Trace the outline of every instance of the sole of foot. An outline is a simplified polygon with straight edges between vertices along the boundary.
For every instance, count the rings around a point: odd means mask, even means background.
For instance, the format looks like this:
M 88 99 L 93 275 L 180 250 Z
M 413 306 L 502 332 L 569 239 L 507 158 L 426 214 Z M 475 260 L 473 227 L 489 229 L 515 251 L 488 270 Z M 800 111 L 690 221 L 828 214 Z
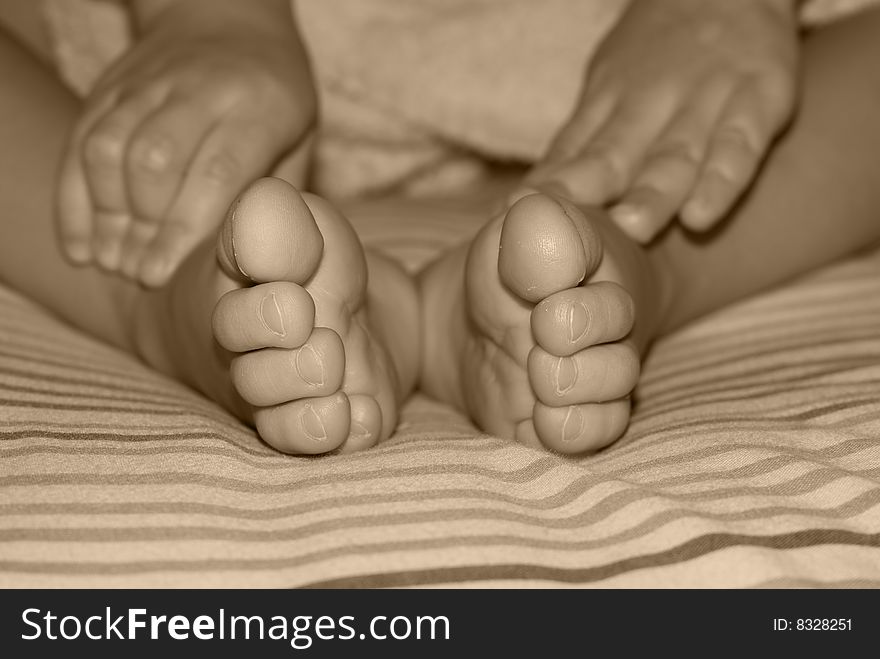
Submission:
M 644 251 L 615 228 L 599 211 L 583 211 L 561 198 L 537 192 L 520 198 L 501 216 L 485 225 L 468 249 L 437 264 L 423 276 L 422 284 L 427 303 L 445 307 L 453 327 L 426 340 L 423 371 L 428 377 L 424 388 L 464 409 L 486 432 L 571 455 L 596 451 L 616 441 L 626 430 L 630 416 L 631 394 L 639 378 L 641 355 L 661 315 L 656 276 Z M 442 326 L 443 312 L 426 310 L 425 327 Z M 431 353 L 458 355 L 447 367 L 432 357 Z
M 349 222 L 325 200 L 311 194 L 301 194 L 281 179 L 267 178 L 255 182 L 235 200 L 219 233 L 216 249 L 210 243 L 192 255 L 171 281 L 177 326 L 199 323 L 206 314 L 211 320 L 213 350 L 177 350 L 175 357 L 191 375 L 184 379 L 253 422 L 262 439 L 277 450 L 297 455 L 366 449 L 389 436 L 397 423 L 398 408 L 396 375 L 387 351 L 370 327 L 367 288 L 367 257 Z M 206 313 L 204 299 L 216 301 Z

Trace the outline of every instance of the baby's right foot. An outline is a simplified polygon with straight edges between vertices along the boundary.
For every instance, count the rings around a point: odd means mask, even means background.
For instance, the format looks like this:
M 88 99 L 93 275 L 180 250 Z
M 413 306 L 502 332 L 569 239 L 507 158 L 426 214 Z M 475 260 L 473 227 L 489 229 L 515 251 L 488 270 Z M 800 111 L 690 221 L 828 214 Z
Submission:
M 253 422 L 263 440 L 282 452 L 304 454 L 363 449 L 389 436 L 396 425 L 399 402 L 414 382 L 417 356 L 417 312 L 415 291 L 409 279 L 388 263 L 366 254 L 348 221 L 327 202 L 313 195 L 300 195 L 292 186 L 278 179 L 263 179 L 251 185 L 234 203 L 217 239 L 203 245 L 182 265 L 167 288 L 143 294 L 153 303 L 141 307 L 139 348 L 149 363 L 182 379 L 242 417 Z M 395 306 L 394 324 L 383 323 L 385 304 Z M 367 281 L 367 261 L 371 266 L 371 282 Z M 385 350 L 393 341 L 395 355 Z
M 441 260 L 422 275 L 424 324 L 423 389 L 469 413 L 484 430 L 531 445 L 543 445 L 565 454 L 597 450 L 620 438 L 627 426 L 630 412 L 630 394 L 637 382 L 641 355 L 659 327 L 663 314 L 660 279 L 644 251 L 597 211 L 585 214 L 563 199 L 535 193 L 517 201 L 506 214 L 487 224 L 469 247 Z

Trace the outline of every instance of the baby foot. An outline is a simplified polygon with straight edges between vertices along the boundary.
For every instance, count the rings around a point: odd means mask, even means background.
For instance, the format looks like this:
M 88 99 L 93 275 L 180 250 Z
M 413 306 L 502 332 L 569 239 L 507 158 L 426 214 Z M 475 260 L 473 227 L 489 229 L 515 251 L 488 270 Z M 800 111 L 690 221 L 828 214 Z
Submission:
M 644 252 L 597 212 L 586 215 L 564 199 L 534 193 L 517 201 L 506 214 L 485 226 L 468 249 L 437 264 L 424 275 L 422 285 L 426 297 L 424 389 L 465 409 L 485 431 L 532 445 L 544 445 L 561 453 L 576 453 L 597 450 L 619 438 L 628 426 L 631 393 L 639 376 L 641 354 L 660 321 L 658 282 Z M 431 311 L 433 306 L 451 311 L 452 331 L 430 331 L 440 325 L 443 312 Z
M 342 447 L 346 450 L 364 449 L 389 436 L 397 423 L 400 374 L 384 348 L 388 335 L 371 324 L 367 284 L 367 258 L 349 222 L 323 199 L 303 193 L 279 179 L 263 179 L 251 185 L 234 203 L 220 231 L 215 254 L 211 244 L 196 252 L 182 267 L 171 283 L 172 326 L 177 347 L 171 354 L 180 375 L 197 388 L 253 422 L 263 440 L 282 452 L 302 454 L 322 453 Z M 408 315 L 402 312 L 396 321 L 404 326 Z M 213 326 L 213 338 L 225 350 L 217 350 L 209 332 Z

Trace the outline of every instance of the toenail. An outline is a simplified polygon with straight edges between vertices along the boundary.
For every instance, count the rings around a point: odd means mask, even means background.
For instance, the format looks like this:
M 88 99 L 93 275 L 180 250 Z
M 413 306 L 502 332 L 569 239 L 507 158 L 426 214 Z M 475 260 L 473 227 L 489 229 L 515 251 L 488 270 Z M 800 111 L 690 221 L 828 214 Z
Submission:
M 554 376 L 557 396 L 562 396 L 569 392 L 575 386 L 578 376 L 578 368 L 576 362 L 572 359 L 561 357 L 558 358 L 554 372 Z
M 263 298 L 260 308 L 260 313 L 261 321 L 268 330 L 277 336 L 282 337 L 286 337 L 286 332 L 281 311 L 275 293 L 271 293 Z
M 296 352 L 295 363 L 295 367 L 297 372 L 303 381 L 314 387 L 322 387 L 325 383 L 325 371 L 323 361 L 317 350 L 311 344 L 305 344 Z
M 364 439 L 368 438 L 373 434 L 364 425 L 359 422 L 352 420 L 350 430 L 350 436 L 355 439 Z
M 575 343 L 581 340 L 588 332 L 592 323 L 592 316 L 586 305 L 582 302 L 574 302 L 570 307 L 568 316 L 570 334 L 569 338 L 571 343 Z
M 239 255 L 235 243 L 235 234 L 236 218 L 241 201 L 239 198 L 234 203 L 229 221 L 224 227 L 224 237 L 228 237 L 228 255 L 231 251 L 231 258 L 235 267 L 241 275 L 247 279 L 251 279 L 250 275 L 244 270 L 240 263 Z
M 316 413 L 311 404 L 306 404 L 299 416 L 301 426 L 305 434 L 313 441 L 318 442 L 324 442 L 327 438 L 327 434 L 323 422 L 318 414 Z
M 579 438 L 583 430 L 583 426 L 584 422 L 582 412 L 576 407 L 569 407 L 561 429 L 561 439 L 563 443 L 569 443 Z

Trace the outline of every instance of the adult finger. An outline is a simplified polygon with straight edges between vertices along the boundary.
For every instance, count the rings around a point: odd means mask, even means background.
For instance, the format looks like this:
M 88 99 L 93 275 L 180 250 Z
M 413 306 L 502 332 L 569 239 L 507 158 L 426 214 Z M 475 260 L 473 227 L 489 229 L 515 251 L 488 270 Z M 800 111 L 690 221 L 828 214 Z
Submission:
M 546 177 L 552 182 L 563 187 L 574 201 L 590 204 L 601 204 L 616 198 L 625 191 L 645 153 L 672 113 L 668 98 L 655 94 L 647 96 L 634 96 L 621 103 L 613 112 L 606 123 L 595 132 L 579 155 L 549 171 Z
M 262 122 L 236 119 L 230 119 L 217 125 L 204 140 L 192 161 L 178 194 L 170 208 L 155 240 L 149 247 L 140 272 L 140 281 L 149 286 L 162 285 L 197 243 L 202 240 L 221 223 L 231 203 L 244 186 L 268 172 L 281 153 L 271 129 Z
M 702 170 L 691 194 L 681 210 L 681 221 L 689 228 L 699 231 L 708 230 L 726 214 L 752 181 L 775 133 L 774 126 L 756 86 L 746 85 L 741 87 L 731 96 L 714 129 Z
M 139 94 L 123 99 L 95 123 L 84 139 L 82 149 L 82 157 L 93 206 L 93 250 L 97 261 L 108 270 L 116 270 L 120 265 L 122 243 L 132 224 L 132 214 L 130 206 L 125 173 L 126 153 L 133 134 L 160 101 L 156 94 Z
M 680 209 L 696 182 L 706 154 L 714 125 L 730 90 L 722 86 L 708 86 L 691 102 L 680 107 L 648 151 L 629 189 L 610 213 L 612 217 L 625 232 L 638 242 L 647 243 L 666 226 Z
M 144 221 L 160 222 L 164 218 L 181 186 L 186 170 L 197 152 L 200 144 L 210 132 L 216 122 L 209 119 L 211 109 L 190 98 L 172 98 L 143 119 L 132 134 L 125 156 L 124 169 L 127 185 L 128 196 L 133 213 Z
M 90 262 L 93 257 L 91 245 L 93 230 L 93 208 L 91 196 L 82 158 L 82 143 L 91 128 L 115 102 L 116 98 L 114 94 L 108 94 L 95 98 L 84 111 L 71 133 L 60 167 L 56 200 L 56 210 L 60 240 L 63 251 L 73 262 L 83 264 Z

